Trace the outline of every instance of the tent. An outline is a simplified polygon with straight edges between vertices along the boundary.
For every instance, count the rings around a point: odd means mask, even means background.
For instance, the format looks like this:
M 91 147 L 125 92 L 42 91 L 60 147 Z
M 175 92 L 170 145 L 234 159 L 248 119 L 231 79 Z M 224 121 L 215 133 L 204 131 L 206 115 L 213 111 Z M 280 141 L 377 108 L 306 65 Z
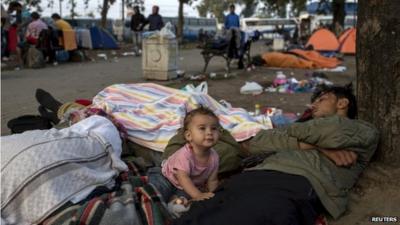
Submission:
M 92 27 L 90 28 L 90 32 L 92 43 L 92 47 L 95 49 L 100 49 L 98 48 L 105 49 L 115 49 L 119 48 L 116 40 L 115 39 L 109 32 L 102 28 L 96 27 Z
M 356 50 L 356 30 L 355 28 L 351 28 L 349 29 L 348 29 L 341 34 L 339 38 L 340 48 L 340 52 L 346 54 L 355 54 Z
M 340 45 L 338 40 L 334 34 L 330 31 L 327 29 L 322 28 L 318 30 L 312 34 L 308 41 L 306 45 L 306 47 L 308 47 L 312 44 L 314 50 L 321 51 L 336 51 L 338 50 Z

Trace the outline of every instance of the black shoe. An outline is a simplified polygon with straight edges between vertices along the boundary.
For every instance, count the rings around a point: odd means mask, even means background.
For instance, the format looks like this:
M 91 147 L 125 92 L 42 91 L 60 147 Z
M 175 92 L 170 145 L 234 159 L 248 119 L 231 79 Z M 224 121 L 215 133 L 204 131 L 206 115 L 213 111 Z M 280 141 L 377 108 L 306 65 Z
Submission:
M 45 107 L 45 108 L 50 110 L 55 113 L 57 113 L 58 110 L 62 104 L 62 103 L 56 100 L 51 94 L 47 92 L 42 89 L 37 89 L 36 92 L 35 96 L 40 105 Z
M 29 130 L 43 130 L 52 128 L 52 126 L 49 120 L 48 119 L 41 116 L 33 115 L 24 115 L 26 116 L 21 116 L 10 120 L 7 124 L 8 128 L 10 129 L 12 134 L 21 133 L 22 133 Z
M 54 124 L 58 124 L 60 121 L 61 120 L 57 117 L 57 113 L 47 111 L 45 107 L 44 106 L 40 106 L 39 105 L 38 110 L 42 117 L 43 117 L 49 120 Z

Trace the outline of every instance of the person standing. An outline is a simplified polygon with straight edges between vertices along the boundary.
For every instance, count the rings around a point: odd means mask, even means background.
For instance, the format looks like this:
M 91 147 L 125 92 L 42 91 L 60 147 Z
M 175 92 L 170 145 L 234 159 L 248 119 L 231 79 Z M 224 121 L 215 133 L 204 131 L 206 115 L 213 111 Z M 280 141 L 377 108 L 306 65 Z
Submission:
M 239 51 L 241 43 L 240 23 L 240 19 L 238 15 L 235 12 L 235 5 L 231 4 L 229 7 L 230 12 L 225 18 L 224 25 L 225 29 L 227 32 L 227 40 L 230 42 L 233 36 L 234 37 L 236 50 L 231 52 L 233 52 L 237 54 L 235 55 L 239 55 Z
M 161 30 L 161 29 L 164 25 L 164 23 L 161 15 L 159 15 L 159 6 L 154 5 L 152 9 L 152 14 L 148 16 L 146 23 L 150 24 L 149 25 L 149 31 L 152 31 Z
M 131 22 L 130 25 L 132 32 L 133 46 L 134 44 L 134 50 L 136 54 L 140 54 L 141 53 L 142 43 L 142 34 L 145 23 L 146 25 L 146 20 L 143 14 L 141 14 L 139 7 L 140 6 L 135 6 L 134 9 L 134 13 L 131 18 Z
M 73 30 L 72 26 L 66 21 L 61 18 L 59 14 L 55 13 L 53 14 L 52 14 L 51 18 L 53 19 L 55 27 L 59 30 L 61 31 L 68 30 Z

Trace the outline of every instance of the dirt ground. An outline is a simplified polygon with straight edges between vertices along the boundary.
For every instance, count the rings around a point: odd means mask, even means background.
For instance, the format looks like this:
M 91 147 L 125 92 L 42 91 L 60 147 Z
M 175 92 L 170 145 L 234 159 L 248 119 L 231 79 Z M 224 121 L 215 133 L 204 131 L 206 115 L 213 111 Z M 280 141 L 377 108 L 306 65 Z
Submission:
M 149 82 L 142 77 L 140 57 L 122 56 L 122 52 L 130 52 L 129 47 L 116 51 L 92 51 L 87 54 L 95 61 L 79 63 L 68 63 L 36 70 L 24 69 L 19 71 L 7 70 L 2 71 L 1 82 L 1 131 L 3 136 L 9 134 L 6 124 L 9 119 L 26 114 L 37 114 L 37 104 L 34 98 L 35 89 L 40 87 L 48 91 L 61 101 L 70 101 L 77 98 L 91 98 L 105 87 L 116 83 Z M 228 77 L 224 79 L 224 61 L 219 58 L 214 58 L 211 62 L 207 72 L 217 72 L 218 79 L 207 79 L 209 94 L 217 100 L 223 99 L 231 103 L 233 107 L 241 107 L 253 112 L 255 104 L 259 104 L 263 107 L 274 107 L 281 108 L 285 112 L 302 113 L 310 100 L 310 93 L 287 94 L 283 93 L 269 93 L 265 92 L 256 96 L 240 94 L 240 87 L 244 85 L 246 81 L 254 81 L 266 88 L 271 84 L 277 71 L 283 71 L 286 75 L 294 77 L 299 80 L 309 78 L 304 74 L 314 72 L 309 70 L 278 69 L 261 67 L 257 67 L 254 71 L 234 70 Z M 329 220 L 329 224 L 337 225 L 366 224 L 381 224 L 371 222 L 371 216 L 397 216 L 397 224 L 400 224 L 400 192 L 398 188 L 400 184 L 400 168 L 395 168 L 375 162 L 370 165 L 350 195 L 349 209 L 345 215 L 337 221 Z M 186 72 L 186 77 L 169 81 L 149 81 L 176 88 L 181 88 L 190 83 L 197 85 L 201 81 L 193 81 L 186 78 L 199 74 L 204 64 L 198 49 L 182 49 L 178 61 L 180 68 Z M 343 63 L 348 69 L 344 72 L 324 72 L 330 81 L 339 85 L 355 82 L 355 57 L 346 56 Z M 252 48 L 253 55 L 266 51 L 266 47 L 261 43 L 256 43 Z M 108 54 L 108 61 L 97 57 L 98 52 Z

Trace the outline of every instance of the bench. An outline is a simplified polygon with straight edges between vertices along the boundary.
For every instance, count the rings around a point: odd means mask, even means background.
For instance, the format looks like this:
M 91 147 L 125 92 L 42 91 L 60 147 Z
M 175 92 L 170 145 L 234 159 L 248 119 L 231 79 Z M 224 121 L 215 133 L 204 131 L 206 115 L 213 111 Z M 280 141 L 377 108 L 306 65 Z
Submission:
M 227 46 L 221 49 L 207 48 L 206 45 L 200 48 L 202 49 L 201 53 L 203 57 L 205 64 L 204 68 L 203 69 L 203 73 L 205 73 L 207 69 L 209 63 L 212 58 L 216 56 L 218 57 L 222 57 L 225 59 L 226 63 L 226 69 L 229 74 L 230 72 L 230 65 L 232 60 L 236 58 L 239 59 L 238 66 L 239 64 L 239 69 L 246 67 L 250 64 L 251 60 L 250 51 L 252 42 L 253 41 L 249 38 L 239 51 L 239 56 L 236 56 L 235 51 L 237 51 L 235 45 L 235 38 L 233 35 L 230 41 L 229 41 Z M 246 65 L 243 63 L 246 62 Z

